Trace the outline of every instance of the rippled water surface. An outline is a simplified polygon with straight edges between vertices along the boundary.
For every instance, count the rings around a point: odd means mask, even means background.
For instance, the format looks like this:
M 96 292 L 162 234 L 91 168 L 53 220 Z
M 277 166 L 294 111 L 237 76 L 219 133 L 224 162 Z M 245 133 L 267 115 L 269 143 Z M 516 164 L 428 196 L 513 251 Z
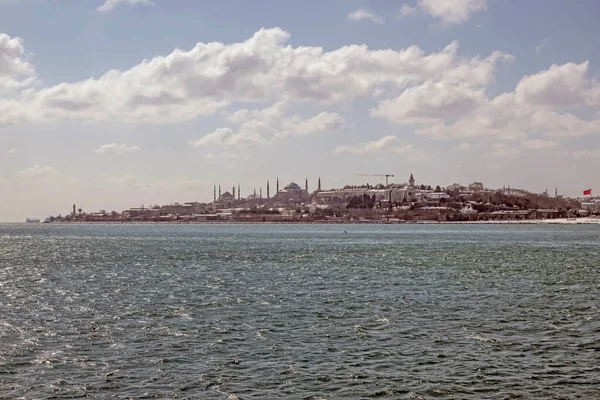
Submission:
M 387 398 L 412 399 L 600 399 L 600 226 L 531 226 L 429 225 L 335 226 L 309 225 L 158 225 L 0 225 L 0 398 L 59 398 L 342 399 Z

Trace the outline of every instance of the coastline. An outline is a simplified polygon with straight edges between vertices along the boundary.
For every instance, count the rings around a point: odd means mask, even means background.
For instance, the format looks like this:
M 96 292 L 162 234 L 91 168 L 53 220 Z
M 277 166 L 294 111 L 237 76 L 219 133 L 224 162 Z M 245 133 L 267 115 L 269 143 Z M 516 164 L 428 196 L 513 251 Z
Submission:
M 558 219 L 534 220 L 502 220 L 468 221 L 436 221 L 432 220 L 412 221 L 385 221 L 363 220 L 321 221 L 305 221 L 299 220 L 277 221 L 234 221 L 230 220 L 222 221 L 168 221 L 163 222 L 151 221 L 94 221 L 54 222 L 44 223 L 44 225 L 67 225 L 74 224 L 85 225 L 89 224 L 122 225 L 228 225 L 278 225 L 299 224 L 312 225 L 316 224 L 321 225 L 349 225 L 353 224 L 382 225 L 474 225 L 504 225 L 508 224 L 515 225 L 590 225 L 600 224 L 600 218 L 562 218 Z M 40 224 L 34 224 L 35 227 Z

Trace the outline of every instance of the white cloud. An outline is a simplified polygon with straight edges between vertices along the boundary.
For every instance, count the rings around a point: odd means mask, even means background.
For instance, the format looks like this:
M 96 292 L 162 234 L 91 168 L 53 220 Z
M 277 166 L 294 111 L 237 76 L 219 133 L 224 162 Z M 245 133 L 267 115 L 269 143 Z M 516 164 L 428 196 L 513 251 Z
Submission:
M 406 90 L 398 97 L 380 102 L 377 108 L 371 111 L 371 116 L 385 118 L 392 121 L 402 123 L 423 123 L 462 117 L 484 102 L 486 98 L 482 88 L 474 88 L 460 82 L 434 82 L 428 81 L 422 85 L 413 87 Z
M 209 145 L 222 145 L 231 146 L 254 143 L 259 143 L 264 141 L 263 137 L 258 133 L 249 131 L 243 131 L 235 132 L 230 128 L 219 128 L 213 132 L 206 135 L 199 139 L 190 141 L 190 145 L 197 147 L 203 147 Z
M 526 140 L 533 135 L 543 136 L 556 139 L 588 135 L 600 132 L 600 118 L 592 119 L 584 119 L 576 114 L 588 107 L 596 107 L 600 105 L 600 86 L 595 80 L 587 78 L 588 62 L 579 64 L 568 63 L 561 65 L 553 65 L 547 70 L 525 77 L 518 83 L 513 92 L 504 93 L 493 98 L 484 97 L 480 104 L 465 115 L 449 118 L 445 122 L 436 121 L 424 125 L 416 131 L 419 133 L 440 138 L 493 135 L 505 140 Z M 566 112 L 567 108 L 574 112 Z
M 8 149 L 10 150 L 6 151 L 6 154 L 13 154 L 18 153 L 16 152 L 20 149 L 16 148 L 11 148 L 13 149 Z
M 97 10 L 101 12 L 107 12 L 111 11 L 116 7 L 122 4 L 133 5 L 139 4 L 142 5 L 150 5 L 155 4 L 150 0 L 106 0 L 103 5 L 99 6 Z
M 0 32 L 0 125 L 4 122 L 13 119 L 6 114 L 18 113 L 18 104 L 6 98 L 1 98 L 7 96 L 13 96 L 22 90 L 32 86 L 36 82 L 34 66 L 25 60 L 25 49 L 23 45 L 23 40 L 16 37 L 14 38 Z
M 314 104 L 327 104 L 347 102 L 357 97 L 369 95 L 381 87 L 390 90 L 430 80 L 450 79 L 486 82 L 494 76 L 495 63 L 506 56 L 495 51 L 489 58 L 464 58 L 458 55 L 458 45 L 455 41 L 440 51 L 429 54 L 415 46 L 400 50 L 371 50 L 365 45 L 349 45 L 327 52 L 319 47 L 293 47 L 287 44 L 290 34 L 278 28 L 260 30 L 243 43 L 199 43 L 189 51 L 177 49 L 168 55 L 146 60 L 126 71 L 112 70 L 99 77 L 24 92 L 19 96 L 0 102 L 0 119 L 5 123 L 14 123 L 24 119 L 41 122 L 65 119 L 78 119 L 89 121 L 178 122 L 213 114 L 236 102 L 256 103 L 275 102 L 310 102 Z
M 539 43 L 541 44 L 537 45 L 535 50 L 536 54 L 540 54 L 543 49 L 545 45 L 544 43 Z
M 487 0 L 417 0 L 413 6 L 407 4 L 403 4 L 400 10 L 401 15 L 409 15 L 414 13 L 418 10 L 442 21 L 443 24 L 448 25 L 462 24 L 468 21 L 475 12 L 487 11 Z
M 400 9 L 400 13 L 402 16 L 406 16 L 415 14 L 417 11 L 417 7 L 415 6 L 411 6 L 407 4 L 403 4 Z
M 58 175 L 58 171 L 54 167 L 46 166 L 35 165 L 35 166 L 25 169 L 16 174 L 16 176 L 23 179 L 39 181 L 42 180 L 48 180 L 54 178 Z
M 249 144 L 266 143 L 276 138 L 281 138 L 289 136 L 305 136 L 329 132 L 337 130 L 343 125 L 344 121 L 343 117 L 335 113 L 323 112 L 310 118 L 303 118 L 299 116 L 286 116 L 288 105 L 283 102 L 276 102 L 272 106 L 262 109 L 251 110 L 247 109 L 240 110 L 227 117 L 231 122 L 238 125 L 237 129 L 227 128 L 220 128 L 196 140 L 190 141 L 191 146 L 202 147 L 209 145 L 216 145 L 235 146 Z
M 374 13 L 366 9 L 360 9 L 349 14 L 348 15 L 348 19 L 352 21 L 356 21 L 369 20 L 377 24 L 382 24 L 385 22 L 385 18 Z
M 537 45 L 535 50 L 536 54 L 540 54 L 545 47 L 545 46 L 550 40 L 550 38 L 545 38 L 541 43 Z
M 515 93 L 521 102 L 526 103 L 531 103 L 542 106 L 557 107 L 578 107 L 586 104 L 587 100 L 593 101 L 592 97 L 599 92 L 600 88 L 597 83 L 586 80 L 586 76 L 588 71 L 589 63 L 587 61 L 580 64 L 570 63 L 559 65 L 554 64 L 548 70 L 542 71 L 536 74 L 523 77 L 516 86 Z
M 99 154 L 118 154 L 120 155 L 133 152 L 139 151 L 141 149 L 137 146 L 133 145 L 122 144 L 112 143 L 110 144 L 105 144 L 100 146 L 99 148 L 95 149 L 95 152 Z
M 335 148 L 334 153 L 341 153 L 364 154 L 375 153 L 385 151 L 389 151 L 397 153 L 408 153 L 414 150 L 412 145 L 406 145 L 402 146 L 398 144 L 397 136 L 389 135 L 377 140 L 361 143 L 354 145 L 342 145 Z

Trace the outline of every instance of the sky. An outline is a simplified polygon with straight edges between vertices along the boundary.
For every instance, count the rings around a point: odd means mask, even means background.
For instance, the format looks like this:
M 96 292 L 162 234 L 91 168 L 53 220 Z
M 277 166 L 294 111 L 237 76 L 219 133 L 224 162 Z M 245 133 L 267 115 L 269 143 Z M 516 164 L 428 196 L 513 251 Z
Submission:
M 212 201 L 214 184 L 227 189 L 240 184 L 244 196 L 279 178 L 281 185 L 307 180 L 312 191 L 321 177 L 324 189 L 352 184 L 385 182 L 385 178 L 359 174 L 394 174 L 393 182 L 404 183 L 412 172 L 418 184 L 442 185 L 479 181 L 492 188 L 507 186 L 577 196 L 597 185 L 600 157 L 600 57 L 595 39 L 600 36 L 600 3 L 595 0 L 311 0 L 301 1 L 269 0 L 0 0 L 0 222 L 68 213 L 74 203 L 88 212 L 179 202 Z

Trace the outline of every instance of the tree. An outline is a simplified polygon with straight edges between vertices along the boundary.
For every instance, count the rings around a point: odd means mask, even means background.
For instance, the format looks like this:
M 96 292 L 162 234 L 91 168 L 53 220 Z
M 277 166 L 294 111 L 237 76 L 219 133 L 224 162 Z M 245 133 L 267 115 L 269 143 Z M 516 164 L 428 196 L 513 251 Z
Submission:
M 441 193 L 442 191 L 441 187 L 438 185 L 435 187 L 435 192 L 437 193 Z
M 484 190 L 484 186 L 483 183 L 479 182 L 472 182 L 468 187 L 468 189 L 475 192 Z
M 82 208 L 79 208 L 78 211 L 80 217 L 82 213 Z

